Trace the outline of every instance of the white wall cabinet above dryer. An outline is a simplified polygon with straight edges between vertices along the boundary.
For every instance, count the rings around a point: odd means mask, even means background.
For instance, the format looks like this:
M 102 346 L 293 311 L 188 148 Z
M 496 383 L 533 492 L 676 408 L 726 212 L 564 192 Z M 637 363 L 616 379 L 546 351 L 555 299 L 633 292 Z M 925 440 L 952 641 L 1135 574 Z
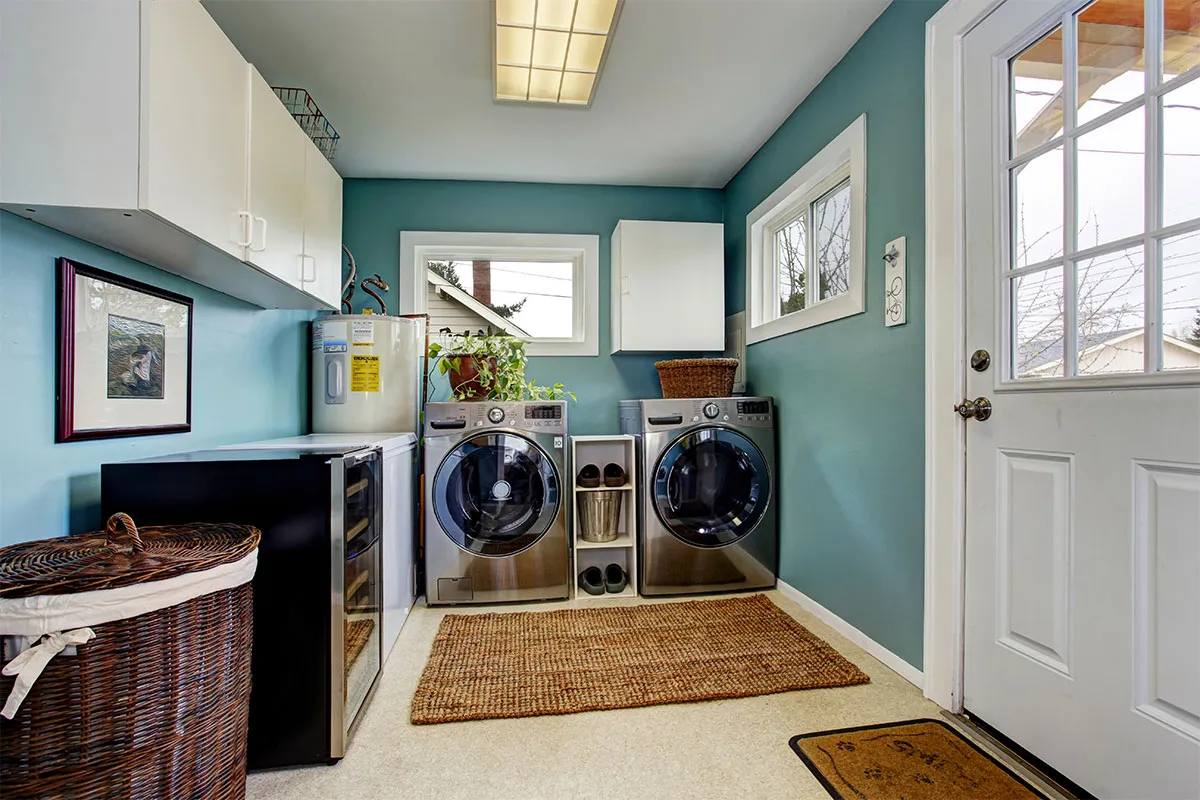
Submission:
M 724 347 L 724 248 L 723 225 L 719 223 L 700 223 L 620 220 L 612 236 L 611 251 L 612 303 L 611 308 L 612 352 L 651 351 L 722 351 Z
M 321 309 L 337 306 L 337 293 L 315 287 L 340 285 L 341 258 L 306 259 L 306 212 L 319 206 L 305 182 L 310 150 L 319 154 L 263 80 L 244 59 L 197 0 L 64 0 L 52 3 L 2 3 L 0 7 L 4 44 L 0 51 L 0 90 L 5 112 L 0 117 L 0 207 L 262 307 Z M 318 184 L 333 196 L 322 201 L 325 215 L 337 208 L 337 221 L 323 217 L 317 228 L 323 243 L 341 239 L 341 181 L 327 164 Z

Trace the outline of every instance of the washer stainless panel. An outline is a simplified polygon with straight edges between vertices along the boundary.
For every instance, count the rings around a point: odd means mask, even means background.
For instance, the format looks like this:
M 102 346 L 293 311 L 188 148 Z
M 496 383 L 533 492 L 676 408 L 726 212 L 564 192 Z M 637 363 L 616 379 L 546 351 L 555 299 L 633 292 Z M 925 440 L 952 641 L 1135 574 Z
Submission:
M 426 541 L 426 598 L 429 605 L 487 603 L 568 598 L 569 592 L 568 536 L 570 477 L 566 471 L 567 409 L 564 401 L 508 403 L 495 402 L 431 403 L 426 406 L 426 476 L 425 499 Z

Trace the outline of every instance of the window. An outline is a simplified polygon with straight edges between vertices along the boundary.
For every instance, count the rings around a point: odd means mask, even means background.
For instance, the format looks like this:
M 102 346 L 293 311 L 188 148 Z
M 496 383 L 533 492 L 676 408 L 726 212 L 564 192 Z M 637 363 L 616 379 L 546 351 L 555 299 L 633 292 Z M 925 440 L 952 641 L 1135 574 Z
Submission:
M 865 210 L 865 116 L 861 116 L 747 216 L 748 265 L 747 278 L 748 343 L 753 343 L 863 312 L 864 277 L 863 260 Z
M 1004 288 L 1005 378 L 1025 384 L 1050 380 L 1142 382 L 1200 369 L 1200 52 L 1193 43 L 1200 30 L 1200 14 L 1157 1 L 1100 0 L 1056 19 L 1053 29 L 1010 59 L 1001 95 L 1008 97 L 1009 137 L 997 164 L 1005 199 L 1000 229 L 1005 231 L 1001 281 Z
M 527 354 L 534 356 L 563 355 L 598 355 L 598 235 L 407 232 L 401 233 L 401 313 L 429 313 L 433 332 L 447 327 L 454 331 L 489 329 L 509 332 L 527 341 Z

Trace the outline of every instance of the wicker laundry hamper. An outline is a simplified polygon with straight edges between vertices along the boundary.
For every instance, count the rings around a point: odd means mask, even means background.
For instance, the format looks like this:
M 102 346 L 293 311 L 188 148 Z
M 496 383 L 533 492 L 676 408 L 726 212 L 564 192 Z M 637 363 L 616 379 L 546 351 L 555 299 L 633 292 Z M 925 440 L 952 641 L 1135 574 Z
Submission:
M 260 534 L 254 527 L 226 524 L 194 524 L 138 530 L 126 514 L 111 517 L 105 532 L 29 542 L 0 549 L 0 636 L 4 644 L 3 673 L 0 677 L 0 794 L 6 800 L 33 798 L 231 799 L 244 797 L 252 624 L 251 586 Z
M 732 395 L 735 376 L 739 361 L 731 358 L 697 358 L 662 361 L 654 363 L 659 374 L 663 397 L 668 399 L 683 398 L 727 397 Z

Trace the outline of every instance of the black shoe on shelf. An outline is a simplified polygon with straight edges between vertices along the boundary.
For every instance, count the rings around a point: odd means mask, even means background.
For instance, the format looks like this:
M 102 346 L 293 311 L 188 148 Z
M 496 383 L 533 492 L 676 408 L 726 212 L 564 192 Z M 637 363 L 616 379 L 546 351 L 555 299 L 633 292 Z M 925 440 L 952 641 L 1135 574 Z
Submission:
M 578 486 L 585 488 L 598 488 L 601 480 L 601 474 L 599 468 L 593 464 L 587 464 L 579 471 L 577 479 Z
M 604 482 L 606 487 L 615 488 L 626 485 L 626 474 L 623 468 L 619 465 L 615 463 L 608 463 L 604 469 Z
M 624 569 L 619 565 L 614 563 L 607 566 L 604 572 L 603 579 L 604 587 L 607 592 L 616 594 L 622 592 L 628 584 L 628 576 Z
M 578 577 L 578 583 L 579 587 L 589 594 L 598 596 L 605 594 L 605 578 L 599 567 L 593 566 L 585 569 Z

